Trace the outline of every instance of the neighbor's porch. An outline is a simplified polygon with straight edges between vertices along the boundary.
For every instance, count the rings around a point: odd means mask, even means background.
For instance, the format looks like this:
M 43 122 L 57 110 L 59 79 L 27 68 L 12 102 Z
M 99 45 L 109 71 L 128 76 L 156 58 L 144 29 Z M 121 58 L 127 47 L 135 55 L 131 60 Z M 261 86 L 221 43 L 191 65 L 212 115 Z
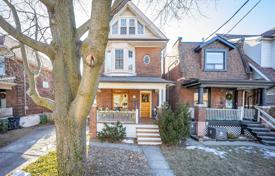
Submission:
M 194 92 L 193 101 L 190 108 L 191 115 L 195 126 L 193 132 L 200 136 L 204 136 L 207 132 L 207 128 L 211 126 L 224 126 L 229 131 L 236 131 L 240 134 L 242 129 L 241 128 L 242 121 L 247 120 L 251 120 L 260 121 L 260 119 L 269 119 L 267 116 L 263 117 L 263 113 L 254 107 L 266 106 L 266 89 L 273 85 L 273 82 L 261 81 L 244 80 L 240 81 L 218 81 L 200 80 L 196 80 L 196 81 L 185 83 L 183 89 Z

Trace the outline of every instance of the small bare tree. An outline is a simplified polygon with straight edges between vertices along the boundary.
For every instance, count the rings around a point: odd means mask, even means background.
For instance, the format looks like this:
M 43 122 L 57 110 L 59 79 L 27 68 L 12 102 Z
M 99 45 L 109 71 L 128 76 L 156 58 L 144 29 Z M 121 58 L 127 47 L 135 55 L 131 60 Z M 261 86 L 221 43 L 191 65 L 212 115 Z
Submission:
M 103 64 L 106 45 L 108 40 L 109 24 L 110 19 L 122 4 L 128 0 L 115 0 L 112 5 L 112 0 L 92 0 L 91 6 L 92 8 L 90 18 L 83 24 L 77 28 L 75 23 L 74 4 L 73 0 L 18 0 L 14 2 L 10 0 L 3 0 L 8 10 L 1 13 L 3 13 L 0 17 L 0 27 L 10 35 L 19 41 L 24 65 L 28 77 L 29 87 L 28 94 L 35 103 L 52 111 L 56 129 L 58 172 L 59 175 L 85 175 L 86 163 L 86 135 L 85 130 L 87 117 L 98 86 L 98 78 Z M 25 45 L 35 50 L 39 69 L 41 64 L 38 56 L 38 52 L 43 53 L 49 57 L 53 66 L 54 100 L 40 96 L 36 86 L 36 78 L 39 74 L 39 70 L 33 71 L 30 69 L 26 55 Z M 158 15 L 167 15 L 171 9 L 187 11 L 186 10 L 190 2 L 185 0 L 166 0 Z M 83 58 L 83 76 L 80 75 L 80 59 Z M 4 13 L 13 16 L 13 22 L 3 16 Z M 49 20 L 44 27 L 41 23 L 40 18 Z M 79 40 L 88 30 L 88 37 L 83 41 Z M 28 23 L 27 27 L 22 28 L 22 24 Z M 149 4 L 159 2 L 151 0 Z M 179 13 L 171 12 L 175 16 Z M 39 8 L 34 7 L 39 6 Z

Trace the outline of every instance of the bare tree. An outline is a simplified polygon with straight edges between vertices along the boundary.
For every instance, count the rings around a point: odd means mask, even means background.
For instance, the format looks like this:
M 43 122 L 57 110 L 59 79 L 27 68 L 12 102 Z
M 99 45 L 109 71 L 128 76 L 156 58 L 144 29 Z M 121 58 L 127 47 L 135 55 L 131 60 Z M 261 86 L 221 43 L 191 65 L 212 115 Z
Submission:
M 108 40 L 109 24 L 110 19 L 116 12 L 121 5 L 128 0 L 115 0 L 112 6 L 112 0 L 92 0 L 90 18 L 77 29 L 75 22 L 74 5 L 73 0 L 19 0 L 15 2 L 8 0 L 2 0 L 8 8 L 2 11 L 3 13 L 0 17 L 0 27 L 20 42 L 19 46 L 21 50 L 25 69 L 28 76 L 29 88 L 28 94 L 35 103 L 48 109 L 53 111 L 53 116 L 56 128 L 58 171 L 58 175 L 85 175 L 86 157 L 86 137 L 85 130 L 87 117 L 98 86 L 98 77 L 103 64 L 106 45 Z M 36 53 L 38 57 L 38 52 L 43 53 L 49 57 L 53 66 L 54 100 L 40 96 L 36 86 L 36 78 L 40 71 L 33 71 L 29 68 L 26 56 L 25 45 L 30 46 Z M 166 0 L 162 9 L 159 13 L 161 15 L 169 13 L 171 9 L 177 11 L 181 9 L 186 12 L 186 7 L 188 1 L 182 0 Z M 80 75 L 80 59 L 83 58 L 83 76 Z M 40 18 L 49 20 L 44 27 L 41 23 Z M 88 37 L 83 41 L 79 40 L 88 30 Z M 35 6 L 39 6 L 42 10 L 38 11 Z M 28 24 L 23 29 L 21 24 Z M 13 21 L 10 20 L 9 16 L 13 16 Z M 41 65 L 37 56 L 38 65 Z M 172 15 L 177 15 L 173 10 Z M 4 13 L 8 16 L 4 17 Z

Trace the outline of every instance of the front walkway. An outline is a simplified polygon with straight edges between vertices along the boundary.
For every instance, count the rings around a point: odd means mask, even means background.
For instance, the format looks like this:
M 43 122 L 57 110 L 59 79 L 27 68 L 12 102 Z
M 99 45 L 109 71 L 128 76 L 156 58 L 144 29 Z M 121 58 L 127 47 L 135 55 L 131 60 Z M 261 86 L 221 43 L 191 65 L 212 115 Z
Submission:
M 17 140 L 2 148 L 0 148 L 0 176 L 8 174 L 10 172 L 18 167 L 23 167 L 23 165 L 27 165 L 27 164 L 41 156 L 47 154 L 51 149 L 52 151 L 55 147 L 55 131 L 54 126 L 50 125 L 52 126 L 43 126 L 36 128 L 29 134 L 18 140 Z
M 161 151 L 159 147 L 153 146 L 143 146 L 142 149 L 147 159 L 149 166 L 151 170 L 152 175 L 159 176 L 174 176 L 174 175 Z

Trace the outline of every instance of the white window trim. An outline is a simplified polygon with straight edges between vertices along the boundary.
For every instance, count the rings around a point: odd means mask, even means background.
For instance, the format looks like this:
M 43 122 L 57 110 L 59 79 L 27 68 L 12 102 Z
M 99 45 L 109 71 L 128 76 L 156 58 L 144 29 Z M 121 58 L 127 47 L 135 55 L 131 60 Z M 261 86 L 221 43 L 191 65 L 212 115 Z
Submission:
M 130 16 L 122 16 L 120 17 L 111 24 L 111 31 L 110 31 L 112 35 L 129 36 L 144 36 L 145 34 L 145 24 L 137 19 L 136 17 Z M 135 34 L 129 34 L 129 27 L 130 27 L 129 23 L 130 19 L 134 19 L 135 21 Z M 126 34 L 121 34 L 121 19 L 126 19 Z M 118 22 L 118 34 L 114 34 L 112 29 L 113 25 L 117 22 Z M 143 34 L 138 34 L 138 22 L 143 25 Z
M 136 71 L 135 62 L 136 59 L 135 54 L 135 48 L 130 46 L 127 44 L 116 44 L 114 45 L 109 46 L 111 47 L 106 48 L 106 59 L 104 70 L 104 74 L 110 76 L 112 75 L 117 76 L 123 76 L 128 75 L 132 76 L 136 75 Z M 123 54 L 124 58 L 123 63 L 123 69 L 116 69 L 115 66 L 115 50 L 118 49 L 123 49 Z M 133 70 L 129 70 L 129 59 L 128 52 L 131 51 L 133 52 L 132 62 L 133 66 Z M 110 61 L 111 63 L 111 67 L 112 68 L 108 69 L 108 51 L 111 51 L 111 57 Z

